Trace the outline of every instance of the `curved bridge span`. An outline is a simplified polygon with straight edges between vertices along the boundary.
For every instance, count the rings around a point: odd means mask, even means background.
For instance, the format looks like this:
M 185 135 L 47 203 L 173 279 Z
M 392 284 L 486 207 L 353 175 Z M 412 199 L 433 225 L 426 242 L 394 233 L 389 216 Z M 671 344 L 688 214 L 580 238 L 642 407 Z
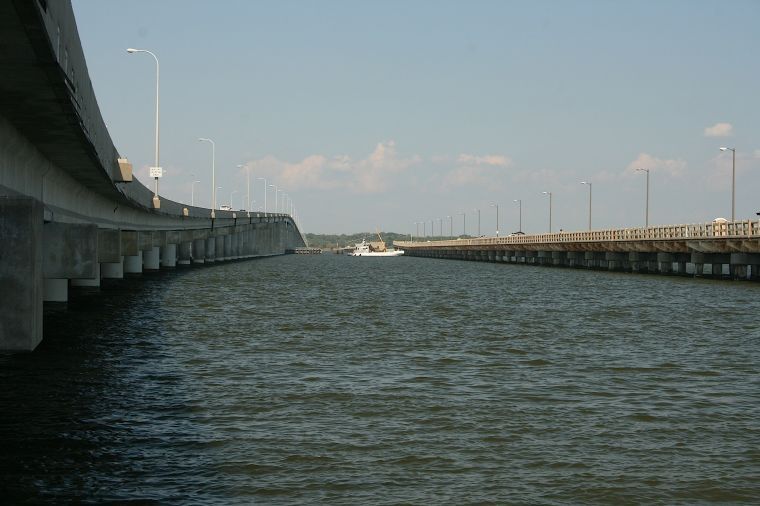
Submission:
M 151 190 L 132 177 L 132 165 L 117 152 L 101 115 L 91 84 L 70 1 L 4 0 L 0 3 L 0 285 L 0 351 L 31 351 L 43 338 L 42 319 L 43 301 L 67 301 L 69 286 L 99 286 L 101 278 L 117 278 L 146 271 L 281 254 L 306 244 L 292 217 L 285 214 L 222 211 L 195 207 L 161 198 L 159 208 L 155 207 Z

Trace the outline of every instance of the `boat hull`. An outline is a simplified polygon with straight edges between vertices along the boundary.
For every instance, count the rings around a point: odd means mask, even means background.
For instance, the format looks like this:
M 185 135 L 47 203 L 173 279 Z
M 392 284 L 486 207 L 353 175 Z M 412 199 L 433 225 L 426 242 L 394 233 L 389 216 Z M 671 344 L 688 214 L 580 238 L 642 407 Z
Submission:
M 349 256 L 374 257 L 395 257 L 403 255 L 404 252 L 401 250 L 396 251 L 376 252 L 355 252 L 349 253 Z

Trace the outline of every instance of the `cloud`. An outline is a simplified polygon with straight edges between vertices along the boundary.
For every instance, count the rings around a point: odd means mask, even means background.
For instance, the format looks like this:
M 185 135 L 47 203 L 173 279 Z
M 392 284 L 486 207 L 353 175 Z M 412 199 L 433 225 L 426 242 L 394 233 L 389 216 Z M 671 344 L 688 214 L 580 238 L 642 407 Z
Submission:
M 504 169 L 512 165 L 512 161 L 509 157 L 502 155 L 486 155 L 460 154 L 456 160 L 456 167 L 444 175 L 442 185 L 443 189 L 449 189 L 466 185 L 476 185 L 495 186 L 499 184 L 501 173 L 499 169 Z
M 458 162 L 463 165 L 470 166 L 477 166 L 484 165 L 498 167 L 507 167 L 511 165 L 512 161 L 510 158 L 502 155 L 487 155 L 481 156 L 469 154 L 460 154 L 458 158 Z
M 310 155 L 298 162 L 288 162 L 280 160 L 270 155 L 260 159 L 247 162 L 255 174 L 266 177 L 277 184 L 293 190 L 304 188 L 315 189 L 343 189 L 356 193 L 375 193 L 387 190 L 394 183 L 394 177 L 421 162 L 421 158 L 416 155 L 409 157 L 399 156 L 394 140 L 377 143 L 375 149 L 366 157 L 356 161 L 347 155 L 338 155 L 330 157 L 318 154 Z
M 646 153 L 640 153 L 637 158 L 628 165 L 626 169 L 627 172 L 634 172 L 637 168 L 648 169 L 667 174 L 673 177 L 679 177 L 684 174 L 687 164 L 685 160 L 679 159 L 663 159 L 654 157 Z
M 720 122 L 712 126 L 704 129 L 704 137 L 730 137 L 733 133 L 733 127 L 730 123 Z

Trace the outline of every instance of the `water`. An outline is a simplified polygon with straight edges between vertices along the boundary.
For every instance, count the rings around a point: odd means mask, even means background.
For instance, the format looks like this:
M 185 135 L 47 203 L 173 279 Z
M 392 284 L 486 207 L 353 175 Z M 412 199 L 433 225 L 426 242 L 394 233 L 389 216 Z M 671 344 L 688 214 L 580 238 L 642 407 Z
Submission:
M 79 298 L 66 309 L 47 311 L 45 340 L 34 354 L 1 357 L 0 492 L 6 501 L 266 504 L 461 504 L 490 503 L 531 504 L 760 502 L 760 338 L 758 284 L 410 258 L 365 259 L 326 255 L 278 257 L 146 277 Z

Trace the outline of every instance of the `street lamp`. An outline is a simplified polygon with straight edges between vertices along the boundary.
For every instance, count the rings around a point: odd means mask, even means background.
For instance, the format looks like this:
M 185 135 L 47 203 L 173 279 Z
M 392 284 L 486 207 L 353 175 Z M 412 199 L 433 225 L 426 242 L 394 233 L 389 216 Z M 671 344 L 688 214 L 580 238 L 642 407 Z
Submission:
M 720 151 L 726 151 L 728 150 L 732 151 L 732 215 L 731 222 L 735 221 L 735 148 L 724 147 L 720 147 Z
M 194 206 L 194 186 L 196 183 L 200 183 L 200 181 L 198 180 L 196 180 L 191 183 L 191 206 Z
M 263 180 L 264 182 L 264 211 L 266 214 L 267 210 L 267 182 L 266 178 L 260 177 L 256 179 Z
M 212 195 L 211 218 L 215 218 L 216 200 L 216 191 L 213 189 L 216 188 L 215 181 L 215 142 L 208 138 L 198 138 L 198 142 L 209 142 L 212 147 Z
M 549 196 L 549 233 L 553 232 L 552 231 L 552 192 L 544 191 L 541 193 Z
M 588 228 L 590 232 L 592 228 L 591 214 L 592 212 L 592 183 L 590 182 L 582 181 L 581 184 L 587 185 L 589 189 L 589 195 Z
M 128 48 L 127 52 L 131 54 L 134 53 L 145 53 L 149 54 L 155 59 L 156 65 L 156 93 L 155 130 L 155 165 L 151 169 L 151 175 L 155 180 L 155 187 L 153 201 L 154 208 L 160 208 L 160 200 L 158 196 L 158 179 L 162 176 L 159 164 L 159 85 L 160 81 L 159 62 L 157 56 L 149 50 L 141 49 Z
M 482 236 L 481 235 L 480 222 L 480 209 L 477 208 L 473 210 L 476 211 L 478 216 L 478 228 L 477 226 L 478 233 L 478 237 Z
M 499 235 L 499 208 L 498 204 L 494 203 L 492 203 L 491 206 L 496 208 L 496 237 L 500 236 Z
M 250 167 L 248 164 L 242 165 L 244 164 L 238 164 L 237 167 L 239 168 L 246 167 L 247 183 L 247 203 L 244 209 L 248 212 L 250 212 L 251 202 L 250 193 L 251 195 L 250 182 Z
M 516 199 L 513 201 L 518 203 L 519 215 L 519 224 L 518 231 L 521 232 L 522 232 L 521 227 L 521 215 L 522 217 L 521 208 L 521 199 Z
M 466 213 L 464 212 L 462 213 L 460 213 L 463 218 L 463 236 L 466 236 Z
M 450 223 L 450 233 L 449 238 L 453 237 L 453 220 L 452 216 L 448 216 L 445 218 L 449 219 Z
M 230 205 L 230 210 L 234 210 L 233 202 L 233 198 L 232 197 L 234 193 L 238 193 L 237 189 L 230 192 L 230 198 L 229 203 L 230 201 L 229 207 Z
M 649 177 L 650 169 L 642 168 L 637 168 L 635 171 L 646 172 L 646 194 L 645 217 L 645 227 L 648 227 L 649 207 Z

